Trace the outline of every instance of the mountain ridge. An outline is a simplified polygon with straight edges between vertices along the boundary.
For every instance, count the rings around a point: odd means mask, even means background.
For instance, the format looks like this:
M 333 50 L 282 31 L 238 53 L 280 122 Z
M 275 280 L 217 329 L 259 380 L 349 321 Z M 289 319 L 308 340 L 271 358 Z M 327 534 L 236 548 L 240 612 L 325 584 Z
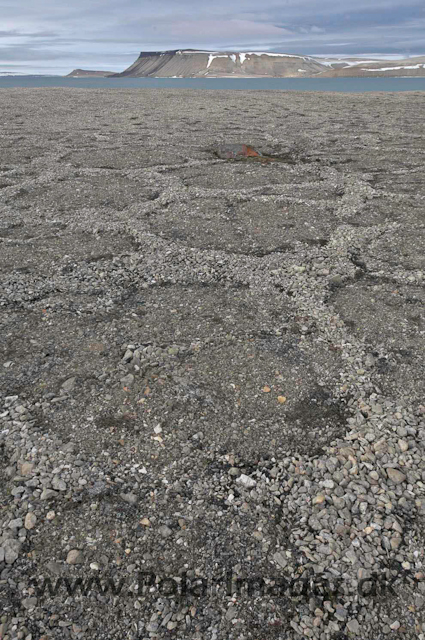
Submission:
M 376 77 L 425 76 L 425 56 L 396 60 L 372 60 L 333 58 L 322 59 L 318 57 L 286 53 L 253 51 L 247 52 L 196 50 L 197 49 L 180 49 L 176 50 L 152 51 L 142 51 L 134 62 L 122 72 L 92 71 L 77 69 L 70 73 L 67 77 L 82 77 L 97 76 L 118 78 L 123 77 L 186 78 L 251 77 L 297 78 L 302 77 Z
M 213 51 L 185 49 L 157 52 L 142 52 L 133 64 L 121 73 L 115 75 L 114 77 L 223 77 L 248 77 L 299 77 L 305 74 L 316 74 L 322 70 L 322 65 L 309 56 L 303 56 L 280 53 L 252 52 Z

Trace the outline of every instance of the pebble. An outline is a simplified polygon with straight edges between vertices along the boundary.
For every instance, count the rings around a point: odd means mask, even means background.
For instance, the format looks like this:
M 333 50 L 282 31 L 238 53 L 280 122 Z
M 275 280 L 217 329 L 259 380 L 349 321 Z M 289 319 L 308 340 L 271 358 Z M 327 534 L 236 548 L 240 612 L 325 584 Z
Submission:
M 358 634 L 360 631 L 360 626 L 357 620 L 355 619 L 351 619 L 347 624 L 347 628 L 351 633 Z
M 133 374 L 129 374 L 121 378 L 121 382 L 124 387 L 131 387 L 133 384 L 135 379 Z
M 58 496 L 58 492 L 54 490 L 48 489 L 44 489 L 41 494 L 40 499 L 44 501 L 50 500 L 55 498 Z
M 82 551 L 77 549 L 74 549 L 69 551 L 66 559 L 66 563 L 72 565 L 81 564 L 83 561 L 83 556 Z
M 237 483 L 242 485 L 245 488 L 250 489 L 255 487 L 257 483 L 254 479 L 249 476 L 245 474 L 241 474 L 236 480 Z
M 161 525 L 158 529 L 159 534 L 164 538 L 168 538 L 169 537 L 172 535 L 172 531 L 169 527 L 165 525 Z
M 14 563 L 17 559 L 19 555 L 22 545 L 18 540 L 12 539 L 6 539 L 2 544 L 5 563 L 10 565 Z
M 37 520 L 37 519 L 36 515 L 32 512 L 28 512 L 25 518 L 25 522 L 24 523 L 25 529 L 30 530 L 34 528 L 36 524 Z
M 22 476 L 27 477 L 31 476 L 34 468 L 34 464 L 29 462 L 24 462 L 21 466 L 21 471 L 20 471 Z
M 406 479 L 406 476 L 400 471 L 396 469 L 392 468 L 388 468 L 386 469 L 389 479 L 395 484 L 399 484 L 403 483 Z
M 398 445 L 400 449 L 402 452 L 406 452 L 409 448 L 409 445 L 407 441 L 401 439 L 399 440 L 398 441 Z
M 138 496 L 136 494 L 132 493 L 126 493 L 128 494 L 121 493 L 120 495 L 123 500 L 129 504 L 133 505 L 137 504 L 138 500 Z
M 68 378 L 61 386 L 62 391 L 66 393 L 69 393 L 74 387 L 76 383 L 76 377 L 70 377 L 72 378 Z

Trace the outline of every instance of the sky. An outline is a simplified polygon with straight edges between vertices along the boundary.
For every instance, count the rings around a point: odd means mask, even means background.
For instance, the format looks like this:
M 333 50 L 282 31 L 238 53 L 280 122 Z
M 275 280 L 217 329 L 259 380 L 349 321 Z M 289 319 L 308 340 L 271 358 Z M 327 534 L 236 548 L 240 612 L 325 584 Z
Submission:
M 0 72 L 65 74 L 76 68 L 122 71 L 132 63 L 142 51 L 188 48 L 246 51 L 270 51 L 323 56 L 385 56 L 404 57 L 425 54 L 425 0 L 208 0 L 39 0 L 0 0 Z

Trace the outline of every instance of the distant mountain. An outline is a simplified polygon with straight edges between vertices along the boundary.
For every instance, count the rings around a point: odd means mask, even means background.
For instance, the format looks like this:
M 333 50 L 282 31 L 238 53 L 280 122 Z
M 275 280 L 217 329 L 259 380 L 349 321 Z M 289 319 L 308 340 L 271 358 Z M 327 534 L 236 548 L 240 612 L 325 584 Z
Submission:
M 325 69 L 320 62 L 308 56 L 301 56 L 282 53 L 242 52 L 230 52 L 187 50 L 172 50 L 174 51 L 142 52 L 137 60 L 126 70 L 114 77 L 263 77 L 302 77 L 306 75 L 314 75 Z
M 114 72 L 106 71 L 87 70 L 79 69 L 75 69 L 69 74 L 65 77 L 108 77 L 114 75 Z
M 268 77 L 298 78 L 303 77 L 374 77 L 425 76 L 425 56 L 401 60 L 364 60 L 357 58 L 344 59 L 338 58 L 320 58 L 283 53 L 261 52 L 226 52 L 195 50 L 190 49 L 152 52 L 141 52 L 136 61 L 128 68 L 120 73 L 104 71 L 91 71 L 76 69 L 66 77 L 155 77 L 159 78 Z
M 425 56 L 398 60 L 362 61 L 360 60 L 350 61 L 348 66 L 341 68 L 331 61 L 323 62 L 329 67 L 327 71 L 320 75 L 324 77 L 399 77 L 404 76 L 421 77 L 425 77 Z

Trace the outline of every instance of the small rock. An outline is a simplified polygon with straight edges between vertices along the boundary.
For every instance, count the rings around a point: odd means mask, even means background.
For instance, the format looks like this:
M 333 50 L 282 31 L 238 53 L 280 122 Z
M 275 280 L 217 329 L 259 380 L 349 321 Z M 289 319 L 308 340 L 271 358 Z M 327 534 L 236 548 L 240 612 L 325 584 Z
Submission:
M 25 462 L 21 465 L 21 469 L 20 472 L 22 476 L 27 477 L 32 475 L 33 467 L 34 469 L 34 464 L 29 462 Z
M 246 475 L 246 474 L 242 474 L 237 478 L 236 482 L 241 485 L 248 489 L 255 487 L 257 483 L 254 479 L 249 476 Z
M 347 617 L 347 609 L 344 607 L 340 605 L 338 605 L 336 606 L 335 617 L 340 621 L 344 621 Z
M 22 600 L 21 603 L 25 609 L 29 610 L 34 609 L 37 605 L 37 598 L 35 597 L 30 597 Z
M 126 493 L 128 494 L 121 493 L 120 496 L 123 500 L 129 504 L 134 505 L 138 502 L 138 496 L 132 493 Z
M 288 563 L 288 561 L 286 557 L 280 552 L 276 552 L 273 556 L 273 559 L 281 568 L 285 568 Z
M 57 476 L 55 476 L 52 481 L 52 485 L 54 490 L 61 491 L 66 491 L 67 487 L 65 481 L 60 478 Z
M 132 374 L 128 374 L 128 375 L 122 378 L 121 379 L 121 383 L 126 387 L 130 387 L 133 385 L 134 381 L 134 375 Z
M 58 496 L 58 492 L 50 489 L 44 489 L 40 497 L 41 500 L 49 500 L 54 498 Z
M 127 349 L 127 350 L 123 358 L 122 357 L 123 362 L 127 363 L 131 361 L 133 358 L 133 352 L 129 349 Z
M 387 474 L 391 481 L 395 484 L 400 484 L 406 480 L 406 476 L 400 471 L 396 469 L 392 468 L 386 468 Z
M 360 626 L 357 620 L 355 619 L 351 619 L 347 624 L 347 629 L 351 632 L 355 634 L 357 634 L 360 630 Z
M 402 538 L 400 535 L 396 534 L 391 538 L 390 543 L 391 547 L 393 550 L 397 550 L 401 544 L 402 540 Z
M 399 447 L 402 452 L 406 452 L 407 451 L 409 447 L 408 442 L 402 439 L 399 439 L 398 444 Z
M 23 524 L 23 522 L 22 518 L 18 518 L 9 522 L 9 525 L 8 525 L 10 529 L 15 530 L 22 528 Z
M 4 559 L 7 564 L 13 564 L 18 557 L 21 549 L 21 544 L 18 540 L 12 539 L 8 539 L 3 543 L 4 553 Z
M 50 572 L 56 575 L 60 575 L 62 572 L 62 566 L 59 562 L 49 561 L 46 566 Z
M 147 527 L 151 526 L 151 523 L 149 519 L 145 517 L 141 519 L 140 524 L 143 526 Z
M 172 531 L 169 527 L 165 525 L 161 525 L 158 530 L 158 531 L 163 538 L 167 538 L 171 536 L 172 535 Z
M 237 610 L 234 606 L 230 606 L 227 611 L 225 616 L 228 621 L 232 620 L 236 615 L 237 614 Z
M 74 387 L 76 382 L 76 377 L 72 377 L 68 379 L 61 385 L 61 387 L 62 391 L 66 393 L 70 392 Z
M 72 550 L 70 550 L 67 556 L 66 563 L 72 565 L 81 564 L 83 561 L 83 555 L 81 551 L 76 549 Z
M 34 528 L 37 521 L 37 517 L 36 516 L 33 512 L 28 512 L 25 518 L 25 522 L 24 523 L 25 529 L 30 530 Z

